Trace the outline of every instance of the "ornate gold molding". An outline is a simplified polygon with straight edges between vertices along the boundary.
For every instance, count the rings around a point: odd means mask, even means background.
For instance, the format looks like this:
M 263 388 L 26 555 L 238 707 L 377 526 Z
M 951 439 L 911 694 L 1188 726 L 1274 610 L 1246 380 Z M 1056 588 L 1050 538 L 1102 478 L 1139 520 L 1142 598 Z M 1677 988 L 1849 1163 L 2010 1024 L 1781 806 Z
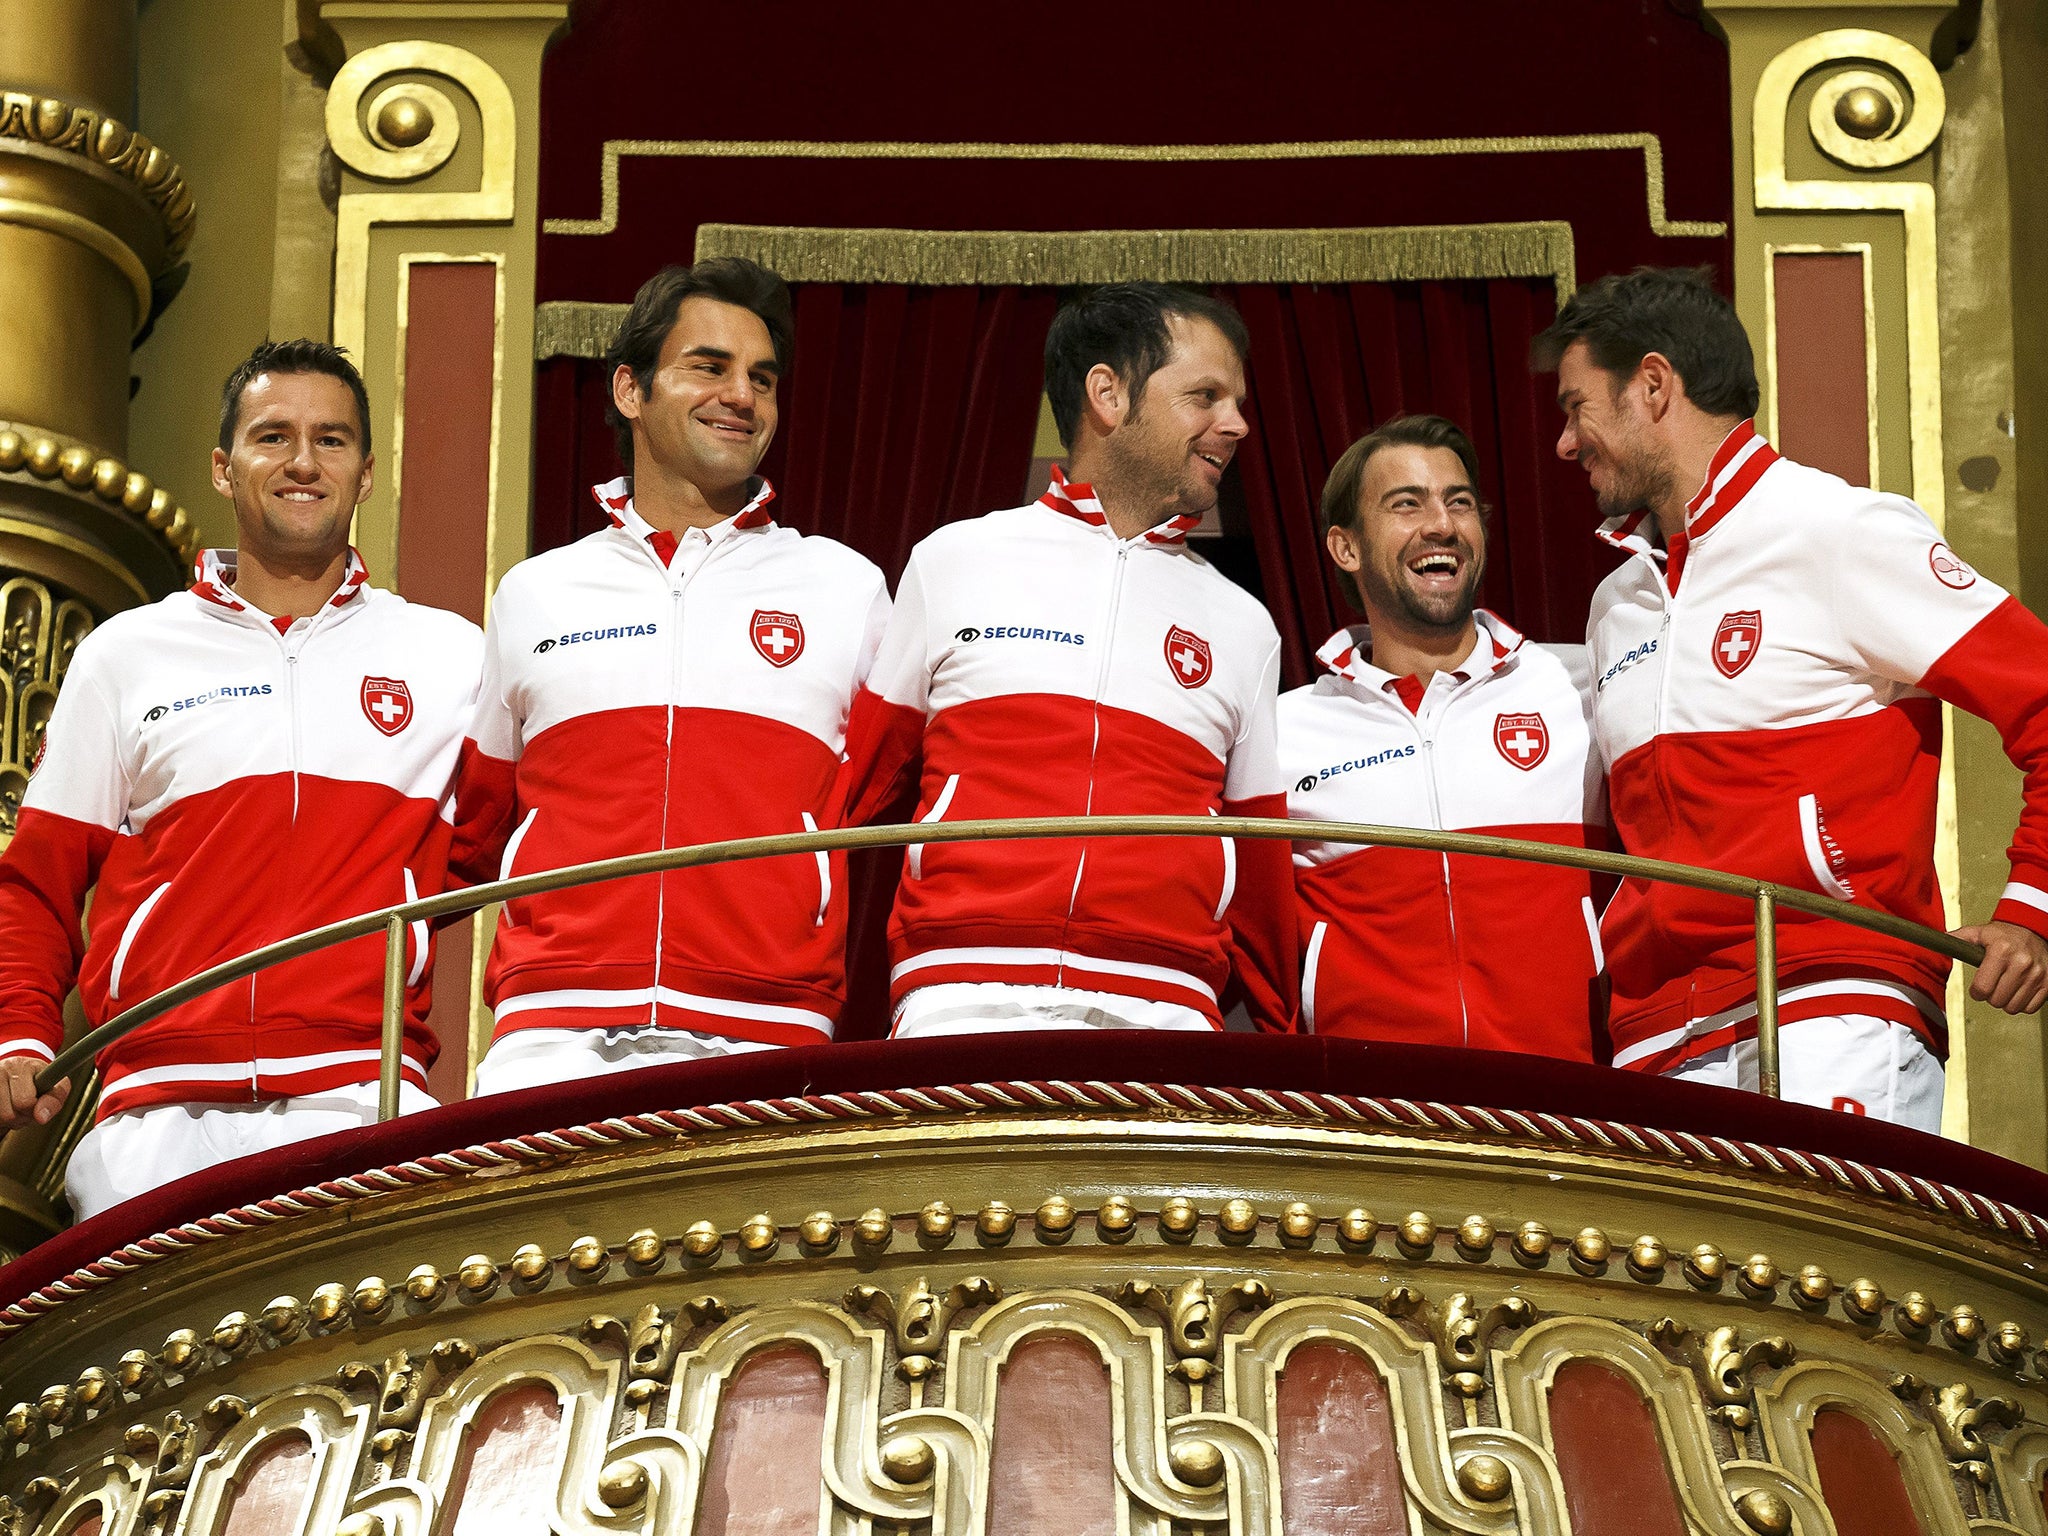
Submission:
M 165 545 L 182 566 L 189 566 L 199 552 L 199 536 L 190 517 L 169 492 L 116 458 L 75 439 L 24 424 L 0 421 L 0 477 L 60 483 L 74 493 L 92 496 L 110 508 L 120 508 Z M 148 592 L 131 578 L 138 600 L 148 600 Z
M 1353 140 L 1223 144 L 1153 144 L 767 140 L 763 141 L 617 139 L 604 142 L 600 173 L 600 213 L 595 219 L 555 218 L 544 221 L 543 232 L 556 235 L 595 236 L 614 232 L 619 220 L 619 163 L 626 157 L 1064 161 L 1131 163 L 1253 162 L 1398 157 L 1435 157 L 1599 151 L 1638 151 L 1643 157 L 1648 221 L 1658 236 L 1719 238 L 1728 228 L 1719 221 L 1677 221 L 1667 217 L 1662 147 L 1654 133 L 1636 133 L 1466 138 Z
M 0 583 L 0 844 L 12 836 L 23 796 L 40 757 L 44 731 L 77 643 L 93 628 L 96 618 L 88 606 L 28 576 L 18 576 Z
M 1033 231 L 956 231 L 757 226 L 710 224 L 699 226 L 695 256 L 748 256 L 794 282 L 1060 286 L 1109 282 L 1135 277 L 1186 283 L 1333 283 L 1505 277 L 1549 277 L 1561 304 L 1575 288 L 1575 249 L 1571 227 L 1562 220 L 1496 224 L 1312 229 Z M 535 356 L 601 357 L 629 305 L 578 301 L 549 301 L 535 310 Z
M 96 111 L 57 99 L 10 91 L 0 93 L 0 140 L 19 140 L 37 148 L 79 158 L 91 167 L 111 174 L 155 209 L 163 224 L 165 250 L 162 264 L 165 269 L 175 264 L 189 246 L 196 213 L 190 190 L 178 165 L 147 137 Z

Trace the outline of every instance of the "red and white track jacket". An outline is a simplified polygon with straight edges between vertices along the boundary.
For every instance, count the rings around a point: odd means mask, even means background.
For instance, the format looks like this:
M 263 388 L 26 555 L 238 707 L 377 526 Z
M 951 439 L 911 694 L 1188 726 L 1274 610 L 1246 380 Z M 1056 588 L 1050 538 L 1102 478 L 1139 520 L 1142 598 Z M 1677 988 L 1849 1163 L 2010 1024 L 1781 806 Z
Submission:
M 51 1057 L 62 1036 L 61 1005 L 75 978 L 94 1026 L 208 967 L 296 933 L 442 889 L 450 840 L 451 778 L 476 691 L 481 635 L 467 620 L 372 587 L 352 550 L 341 590 L 315 617 L 294 621 L 266 616 L 233 595 L 233 551 L 206 551 L 193 589 L 111 618 L 80 642 L 48 726 L 43 754 L 0 868 L 0 1054 Z M 379 934 L 306 956 L 213 991 L 144 1026 L 101 1053 L 101 1116 L 172 1102 L 242 1102 L 306 1095 L 377 1078 L 384 944 Z M 426 1025 L 432 938 L 415 924 L 409 961 L 404 1072 L 421 1088 L 438 1048 Z M 80 946 L 80 914 L 95 883 L 87 936 Z
M 848 737 L 851 819 L 864 821 L 899 797 L 922 760 L 919 820 L 1094 814 L 1285 815 L 1273 729 L 1279 637 L 1264 609 L 1185 546 L 1190 519 L 1173 519 L 1128 540 L 1115 536 L 1090 487 L 1055 474 L 1039 502 L 942 527 L 918 545 L 899 584 L 896 611 Z M 1187 1006 L 1216 1021 L 1233 964 L 1250 1014 L 1263 1029 L 1293 1028 L 1295 965 L 1287 848 L 1282 842 L 1150 838 L 927 845 L 910 849 L 890 926 L 893 997 L 939 982 L 1059 985 Z
M 1320 1034 L 1527 1052 L 1580 1061 L 1593 1060 L 1601 961 L 1592 876 L 1579 871 L 1463 855 L 1317 842 L 1295 845 L 1303 1025 Z M 1462 667 L 1423 686 L 1372 666 L 1368 630 L 1338 631 L 1317 654 L 1329 672 L 1279 702 L 1279 741 L 1291 817 L 1475 832 L 1582 847 L 1605 844 L 1604 791 L 1589 726 L 1581 647 L 1559 654 L 1530 644 L 1497 617 L 1480 609 L 1478 646 Z
M 1654 520 L 1645 511 L 1609 522 L 1602 535 L 1635 555 L 1598 588 L 1589 621 L 1597 737 L 1609 770 L 1613 822 L 1628 852 L 1761 877 L 1944 927 L 1933 859 L 1942 698 L 1992 722 L 2026 775 L 2025 806 L 2011 852 L 2014 876 L 1993 916 L 2048 935 L 2048 627 L 1952 553 L 1919 507 L 1782 458 L 1745 421 L 1721 445 L 1672 550 L 1653 547 Z M 1617 1064 L 1657 1072 L 1754 1033 L 1753 914 L 1739 898 L 1627 881 L 1605 915 Z M 1946 1046 L 1942 1001 L 1949 962 L 1898 940 L 1782 909 L 1778 912 L 1781 1021 L 1857 1012 L 1916 1029 L 1939 1054 Z
M 886 584 L 875 566 L 841 544 L 775 524 L 766 509 L 774 494 L 764 480 L 744 510 L 700 536 L 655 530 L 636 512 L 624 477 L 593 489 L 613 526 L 517 565 L 498 587 L 490 613 L 481 697 L 460 775 L 456 869 L 472 880 L 526 874 L 603 858 L 833 825 L 846 717 L 889 617 Z M 732 863 L 588 886 L 508 903 L 486 973 L 498 1038 L 523 1028 L 673 1027 L 762 1043 L 799 1044 L 829 1038 L 844 997 L 845 856 L 816 854 Z

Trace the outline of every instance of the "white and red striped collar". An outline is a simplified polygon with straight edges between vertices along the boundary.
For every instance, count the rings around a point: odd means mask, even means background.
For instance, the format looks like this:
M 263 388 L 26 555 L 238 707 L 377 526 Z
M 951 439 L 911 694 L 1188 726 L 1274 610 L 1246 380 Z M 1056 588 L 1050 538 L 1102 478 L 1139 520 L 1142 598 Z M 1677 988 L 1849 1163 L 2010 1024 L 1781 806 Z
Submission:
M 613 526 L 648 544 L 667 566 L 678 541 L 674 534 L 653 528 L 637 511 L 633 501 L 631 476 L 622 476 L 592 487 L 593 498 Z M 772 527 L 774 520 L 766 508 L 776 498 L 774 488 L 763 476 L 751 479 L 752 495 L 740 511 L 703 530 L 713 543 L 730 533 Z
M 1735 507 L 1780 455 L 1756 432 L 1753 420 L 1745 419 L 1727 434 L 1712 458 L 1701 488 L 1687 504 L 1685 538 L 1691 542 L 1705 535 Z M 1639 509 L 1623 516 L 1606 520 L 1597 532 L 1604 541 L 1631 553 L 1661 556 L 1665 553 L 1656 536 L 1656 525 L 1647 509 Z
M 1039 499 L 1039 504 L 1093 526 L 1108 528 L 1108 519 L 1091 483 L 1068 481 L 1061 467 L 1052 465 L 1050 485 Z M 1182 544 L 1189 533 L 1199 525 L 1200 515 L 1183 514 L 1168 519 L 1136 536 L 1143 541 L 1158 545 Z
M 1395 676 L 1371 663 L 1371 634 L 1369 626 L 1361 624 L 1337 631 L 1316 651 L 1317 660 L 1330 672 L 1371 688 L 1383 689 L 1395 681 Z M 1526 637 L 1488 610 L 1476 608 L 1473 615 L 1478 634 L 1473 653 L 1452 674 L 1460 678 L 1496 672 L 1516 655 Z
M 224 613 L 244 614 L 278 629 L 280 633 L 290 628 L 293 620 L 287 616 L 275 617 L 261 612 L 236 594 L 233 586 L 238 564 L 238 550 L 229 548 L 210 548 L 202 551 L 194 567 L 193 595 Z M 341 609 L 358 597 L 367 584 L 368 572 L 359 552 L 351 546 L 348 550 L 341 584 L 325 605 L 326 609 Z

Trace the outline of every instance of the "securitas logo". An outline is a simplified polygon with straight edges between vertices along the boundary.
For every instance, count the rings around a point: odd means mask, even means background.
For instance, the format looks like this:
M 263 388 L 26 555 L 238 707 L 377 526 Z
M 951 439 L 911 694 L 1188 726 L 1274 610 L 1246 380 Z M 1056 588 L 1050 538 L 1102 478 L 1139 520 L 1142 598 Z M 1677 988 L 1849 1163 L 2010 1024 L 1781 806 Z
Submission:
M 169 714 L 198 708 L 221 700 L 269 696 L 274 690 L 270 683 L 250 685 L 227 685 L 153 707 L 143 717 L 145 723 L 154 723 Z
M 545 654 L 557 648 L 584 643 L 653 635 L 658 634 L 658 626 L 652 623 L 611 627 L 571 633 L 539 640 L 533 648 L 535 654 Z
M 1305 793 L 1314 788 L 1319 781 L 1324 781 L 1355 771 L 1374 768 L 1402 759 L 1416 756 L 1417 746 L 1410 744 L 1385 750 L 1366 757 L 1348 760 L 1322 768 L 1316 775 L 1304 777 L 1296 786 L 1296 792 Z
M 1653 638 L 1631 649 L 1607 668 L 1598 680 L 1597 689 L 1602 690 L 1617 676 L 1641 663 L 1657 651 L 1659 641 Z
M 961 643 L 973 643 L 979 640 L 999 640 L 1006 639 L 1049 642 L 1077 646 L 1086 646 L 1086 636 L 1058 629 L 1012 625 L 992 625 L 983 628 L 967 627 L 956 631 L 955 640 Z

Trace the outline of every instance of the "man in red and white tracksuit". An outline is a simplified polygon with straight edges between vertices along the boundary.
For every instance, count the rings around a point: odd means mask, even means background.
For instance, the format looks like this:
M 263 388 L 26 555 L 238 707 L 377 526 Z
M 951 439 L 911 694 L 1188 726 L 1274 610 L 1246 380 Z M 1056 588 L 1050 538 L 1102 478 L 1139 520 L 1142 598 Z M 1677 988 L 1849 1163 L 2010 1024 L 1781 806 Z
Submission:
M 854 818 L 873 816 L 915 782 L 919 821 L 1156 813 L 1285 815 L 1273 734 L 1279 640 L 1265 609 L 1186 548 L 1186 533 L 1214 503 L 1222 472 L 1242 435 L 1244 329 L 1235 312 L 1204 297 L 1144 283 L 1100 288 L 1059 315 L 1047 343 L 1047 391 L 1073 464 L 1036 503 L 940 528 L 913 551 L 875 670 L 859 699 L 849 746 Z M 1293 1027 L 1295 970 L 1286 845 L 1224 838 L 937 843 L 909 848 L 890 929 L 895 1036 L 1068 1027 L 1220 1029 L 1232 973 L 1252 1021 L 1267 1030 Z
M 613 856 L 833 825 L 847 714 L 889 614 L 880 571 L 844 545 L 777 525 L 768 511 L 775 493 L 753 473 L 776 427 L 776 387 L 792 341 L 788 293 L 778 278 L 748 261 L 711 261 L 661 272 L 643 287 L 613 349 L 615 431 L 632 474 L 593 490 L 611 526 L 514 567 L 497 589 L 490 616 L 481 699 L 461 772 L 459 866 L 471 879 L 509 877 Z M 843 855 L 806 854 L 680 870 L 510 901 L 492 949 L 486 987 L 497 1025 L 476 1086 L 489 1093 L 677 1060 L 829 1040 L 843 999 L 846 904 Z
M 1439 416 L 1396 417 L 1352 446 L 1334 465 L 1323 499 L 1326 545 L 1335 564 L 1355 581 L 1369 624 L 1337 632 L 1318 653 L 1327 674 L 1279 700 L 1279 743 L 1291 817 L 1485 833 L 1583 847 L 1605 842 L 1603 781 L 1588 724 L 1582 647 L 1540 648 L 1474 602 L 1485 565 L 1486 524 L 1473 449 L 1463 430 Z M 1295 846 L 1303 1027 L 1319 1034 L 1517 1051 L 1583 1061 L 1596 1060 L 1602 965 L 1593 878 L 1583 871 L 1460 854 L 1310 841 Z
M 1747 340 L 1729 305 L 1696 274 L 1646 271 L 1583 288 L 1539 345 L 1538 361 L 1555 363 L 1567 422 L 1557 448 L 1585 468 L 1608 521 L 1603 535 L 1632 556 L 1598 589 L 1589 623 L 1597 734 L 1609 771 L 1613 822 L 1630 852 L 1757 876 L 1941 927 L 1943 907 L 1932 861 L 1943 699 L 1992 721 L 2027 778 L 2027 799 L 2012 849 L 2013 876 L 1990 921 L 1956 931 L 1987 948 L 1972 994 L 2016 1014 L 2040 1008 L 2048 986 L 2048 627 L 1953 554 L 1919 507 L 1781 458 L 1750 423 L 1758 394 Z M 1778 945 L 1784 1096 L 1935 1130 L 1940 1126 L 1947 961 L 1906 942 L 1780 908 Z M 1630 880 L 1606 913 L 1617 1066 L 1750 1087 L 1756 1080 L 1752 910 L 1740 899 Z
M 43 753 L 0 868 L 0 1122 L 54 1113 L 62 1093 L 36 1098 L 30 1080 L 62 1042 L 64 998 L 76 979 L 93 1026 L 217 963 L 324 924 L 441 890 L 451 830 L 449 788 L 476 687 L 481 635 L 465 620 L 376 589 L 346 539 L 351 514 L 371 482 L 360 379 L 335 348 L 304 341 L 265 345 L 229 379 L 214 481 L 235 502 L 240 548 L 205 552 L 193 589 L 109 619 L 79 643 L 44 737 Z M 378 934 L 302 957 L 195 998 L 104 1049 L 98 1122 L 73 1152 L 66 1180 L 80 1217 L 219 1162 L 375 1120 L 382 1002 L 383 938 Z M 438 1049 L 426 1027 L 432 942 L 423 922 L 409 941 L 402 1108 L 431 1107 L 424 1076 Z M 90 890 L 92 906 L 82 949 L 79 922 Z

